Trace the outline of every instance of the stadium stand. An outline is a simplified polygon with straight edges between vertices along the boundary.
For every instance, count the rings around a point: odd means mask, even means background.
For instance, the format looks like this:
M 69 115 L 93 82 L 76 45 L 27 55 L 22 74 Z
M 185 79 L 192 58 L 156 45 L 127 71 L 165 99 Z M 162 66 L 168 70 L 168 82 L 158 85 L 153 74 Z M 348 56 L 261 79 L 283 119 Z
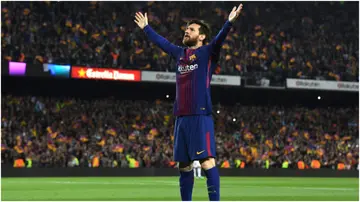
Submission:
M 95 84 L 102 90 L 94 90 L 88 81 L 81 80 L 82 86 L 67 79 L 56 88 L 50 82 L 36 79 L 23 83 L 19 81 L 29 79 L 24 76 L 18 80 L 6 83 L 7 93 L 2 92 L 1 127 L 1 165 L 28 166 L 31 158 L 31 167 L 174 167 L 172 146 L 174 118 L 172 114 L 172 104 L 169 99 L 144 98 L 135 97 L 124 101 L 131 84 L 116 92 L 122 99 L 105 96 L 98 96 L 101 92 L 119 88 L 114 84 L 100 82 Z M 151 24 L 157 32 L 180 46 L 186 21 L 195 17 L 207 20 L 212 26 L 213 35 L 220 29 L 233 5 L 226 2 L 145 2 L 19 2 L 7 1 L 2 3 L 2 62 L 12 61 L 33 64 L 40 69 L 43 64 L 65 64 L 94 67 L 170 72 L 174 72 L 175 65 L 173 60 L 152 44 L 136 26 L 133 21 L 134 12 L 138 10 L 147 11 Z M 285 86 L 284 81 L 289 78 L 359 82 L 358 45 L 358 2 L 302 2 L 297 4 L 286 2 L 247 2 L 240 21 L 227 38 L 222 50 L 216 74 L 240 76 L 249 80 L 270 79 L 273 86 Z M 248 104 L 241 103 L 236 99 L 224 99 L 230 96 L 214 96 L 214 113 L 218 155 L 217 166 L 232 168 L 282 168 L 287 161 L 290 168 L 315 168 L 348 169 L 357 169 L 359 157 L 358 149 L 359 119 L 358 106 L 327 106 L 322 104 L 333 101 L 356 102 L 333 92 L 323 93 L 325 98 L 308 106 L 297 105 L 287 99 L 257 90 L 230 93 L 229 87 L 221 87 L 221 92 L 227 92 L 227 95 L 244 97 Z M 145 95 L 146 84 L 135 90 L 133 86 L 130 91 Z M 54 91 L 72 91 L 71 95 L 53 96 Z M 86 99 L 76 96 L 83 93 L 95 97 Z M 297 92 L 299 102 L 309 98 Z M 150 93 L 165 92 L 163 85 Z M 260 97 L 262 104 L 252 103 L 255 96 Z M 36 93 L 31 93 L 29 89 L 42 91 L 41 96 Z
M 8 1 L 2 3 L 2 60 L 23 61 L 29 63 L 49 63 L 107 67 L 130 69 L 140 69 L 164 71 L 174 71 L 174 63 L 158 48 L 149 42 L 133 22 L 134 11 L 143 10 L 148 12 L 150 24 L 162 35 L 175 44 L 181 45 L 181 40 L 186 21 L 195 17 L 207 20 L 212 26 L 213 35 L 217 33 L 226 19 L 226 14 L 232 7 L 230 2 L 193 2 L 189 3 L 169 2 L 57 2 L 14 2 Z M 259 2 L 249 2 L 244 10 L 241 25 L 235 27 L 229 35 L 223 47 L 217 74 L 238 75 L 252 77 L 264 77 L 279 81 L 289 78 L 298 78 L 343 81 L 358 81 L 358 45 L 358 7 L 356 2 L 303 2 L 295 4 L 288 2 L 270 2 L 264 6 Z
M 19 156 L 32 158 L 32 166 L 41 167 L 67 167 L 75 155 L 78 159 L 81 167 L 92 167 L 93 158 L 101 154 L 99 167 L 128 167 L 127 155 L 139 162 L 139 167 L 173 167 L 172 154 L 174 118 L 172 114 L 172 103 L 167 101 L 121 101 L 109 98 L 85 100 L 86 99 L 25 96 L 20 97 L 8 95 L 2 98 L 2 163 L 11 163 Z M 225 161 L 229 163 L 229 167 L 237 167 L 236 160 L 244 161 L 246 167 L 263 168 L 267 159 L 272 167 L 281 167 L 284 160 L 288 161 L 293 168 L 297 168 L 297 162 L 301 160 L 310 167 L 313 160 L 319 160 L 323 167 L 335 168 L 339 162 L 344 163 L 347 169 L 355 169 L 358 162 L 358 108 L 318 108 L 270 106 L 243 106 L 238 104 L 234 106 L 214 106 L 216 110 L 215 120 L 217 141 L 218 165 L 222 166 Z

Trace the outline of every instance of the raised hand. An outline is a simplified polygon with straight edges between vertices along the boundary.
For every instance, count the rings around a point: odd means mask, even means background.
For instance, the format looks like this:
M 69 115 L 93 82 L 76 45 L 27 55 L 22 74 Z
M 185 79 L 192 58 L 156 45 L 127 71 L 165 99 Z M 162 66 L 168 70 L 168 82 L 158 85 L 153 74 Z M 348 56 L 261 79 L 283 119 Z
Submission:
M 145 17 L 141 12 L 137 12 L 135 16 L 136 19 L 133 21 L 142 29 L 144 29 L 145 26 L 149 24 L 148 23 L 147 13 L 145 13 Z
M 243 4 L 240 4 L 237 9 L 236 6 L 233 8 L 229 16 L 229 20 L 230 22 L 234 22 L 240 14 L 243 7 Z

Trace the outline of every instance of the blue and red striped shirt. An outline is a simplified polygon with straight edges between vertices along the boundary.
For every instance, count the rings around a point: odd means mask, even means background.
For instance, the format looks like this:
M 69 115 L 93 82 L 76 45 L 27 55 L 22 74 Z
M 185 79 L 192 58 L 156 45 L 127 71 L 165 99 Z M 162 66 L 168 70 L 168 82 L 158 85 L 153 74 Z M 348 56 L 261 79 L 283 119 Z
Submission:
M 173 44 L 158 34 L 148 25 L 144 29 L 145 33 L 151 41 L 172 57 L 177 60 L 176 81 L 176 96 L 174 106 L 173 108 L 175 116 L 198 115 L 210 115 L 212 112 L 212 106 L 210 84 L 212 76 L 217 64 L 221 47 L 232 26 L 231 22 L 227 21 L 216 37 L 207 45 L 205 45 L 196 49 L 190 49 L 186 47 L 180 47 Z

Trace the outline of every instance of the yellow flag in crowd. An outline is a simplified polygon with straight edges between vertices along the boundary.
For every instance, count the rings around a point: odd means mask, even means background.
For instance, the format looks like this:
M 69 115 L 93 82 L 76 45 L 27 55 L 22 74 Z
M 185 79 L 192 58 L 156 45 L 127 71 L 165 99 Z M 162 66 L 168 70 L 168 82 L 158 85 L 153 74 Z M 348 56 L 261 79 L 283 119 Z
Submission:
M 150 147 L 148 146 L 143 146 L 143 151 L 149 151 L 150 149 Z
M 286 128 L 287 130 L 286 126 L 281 126 L 283 127 L 279 130 L 280 134 L 283 134 L 283 136 L 286 132 Z
M 24 149 L 20 146 L 16 145 L 14 148 L 15 151 L 19 154 L 20 154 L 24 153 Z
M 86 29 L 82 28 L 80 28 L 80 30 L 83 34 L 87 34 L 88 33 Z
M 136 135 L 133 133 L 131 133 L 128 138 L 130 140 L 135 140 L 136 139 Z
M 332 138 L 327 132 L 324 137 L 325 137 L 326 140 L 331 140 Z
M 271 150 L 273 148 L 273 144 L 272 140 L 269 139 L 265 141 L 265 145 L 267 145 Z
M 106 132 L 106 134 L 113 135 L 111 136 L 116 136 L 116 132 L 115 129 L 108 129 Z
M 304 135 L 305 139 L 309 140 L 310 138 L 310 136 L 308 132 L 304 132 Z
M 153 136 L 157 136 L 159 134 L 157 129 L 156 128 L 152 128 L 149 133 L 153 135 Z
M 48 143 L 47 145 L 48 149 L 54 152 L 56 151 L 56 148 L 55 144 L 51 143 Z
M 70 27 L 72 27 L 72 21 L 70 20 L 66 20 L 65 26 Z
M 28 14 L 29 16 L 30 10 L 31 9 L 26 8 L 25 8 L 23 12 L 23 14 L 27 16 Z
M 114 146 L 112 150 L 114 152 L 119 153 L 123 153 L 124 147 L 122 144 L 118 144 Z
M 92 38 L 97 39 L 99 38 L 100 34 L 98 33 L 94 33 L 96 34 L 92 34 Z
M 154 139 L 154 135 L 149 133 L 148 135 L 147 133 L 147 140 L 152 141 Z
M 86 136 L 83 135 L 80 137 L 80 141 L 83 142 L 88 142 L 89 140 Z
M 100 141 L 96 144 L 102 147 L 105 145 L 105 139 L 103 138 L 102 137 L 101 141 Z

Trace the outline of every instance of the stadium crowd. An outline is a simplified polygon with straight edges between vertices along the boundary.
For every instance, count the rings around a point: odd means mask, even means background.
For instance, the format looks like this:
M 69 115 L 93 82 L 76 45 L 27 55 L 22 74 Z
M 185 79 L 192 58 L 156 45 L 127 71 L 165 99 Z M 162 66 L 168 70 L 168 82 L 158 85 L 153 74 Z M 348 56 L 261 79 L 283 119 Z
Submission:
M 148 40 L 134 22 L 134 13 L 140 10 L 148 13 L 150 25 L 160 34 L 175 44 L 181 45 L 181 40 L 186 22 L 193 17 L 207 20 L 212 26 L 213 36 L 219 31 L 233 5 L 233 2 L 103 2 L 99 1 L 85 2 L 58 2 L 54 1 L 36 2 L 26 2 L 4 1 L 2 5 L 2 59 L 32 63 L 47 63 L 64 64 L 131 69 L 142 69 L 164 71 L 175 71 L 174 61 Z M 216 73 L 266 77 L 271 78 L 304 78 L 349 81 L 358 81 L 358 45 L 358 2 L 266 2 L 247 2 L 244 6 L 240 23 L 235 26 L 225 41 Z
M 176 167 L 176 163 L 172 161 L 173 151 L 173 136 L 174 118 L 172 114 L 172 103 L 166 100 L 144 101 L 121 101 L 111 98 L 92 100 L 70 98 L 40 97 L 2 95 L 1 130 L 1 164 L 19 167 L 70 167 L 74 166 L 87 167 Z M 265 168 L 270 169 L 276 167 L 303 169 L 329 168 L 334 169 L 357 169 L 359 156 L 358 149 L 358 133 L 359 113 L 358 108 L 318 108 L 312 109 L 299 106 L 286 108 L 281 106 L 245 106 L 238 104 L 234 106 L 222 106 L 217 103 L 214 107 L 214 114 L 217 148 L 217 165 L 226 168 Z

